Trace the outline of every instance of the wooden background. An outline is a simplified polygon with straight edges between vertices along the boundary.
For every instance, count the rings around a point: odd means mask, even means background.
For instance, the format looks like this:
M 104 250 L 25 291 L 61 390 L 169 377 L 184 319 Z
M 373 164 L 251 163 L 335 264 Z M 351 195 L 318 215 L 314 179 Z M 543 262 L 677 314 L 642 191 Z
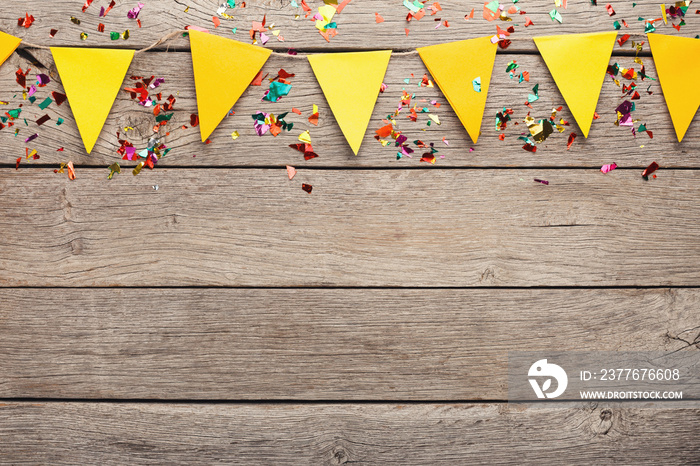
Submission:
M 609 17 L 603 4 L 569 0 L 562 25 L 549 20 L 552 1 L 524 0 L 518 3 L 536 25 L 524 29 L 524 16 L 514 15 L 513 45 L 498 54 L 479 143 L 473 145 L 438 89 L 416 86 L 425 69 L 417 56 L 393 57 L 359 156 L 351 155 L 306 60 L 274 55 L 262 70 L 273 77 L 281 67 L 294 74 L 292 92 L 278 103 L 260 102 L 264 87 L 250 87 L 206 145 L 200 144 L 198 128 L 182 129 L 197 110 L 187 40 L 178 39 L 135 58 L 128 75 L 165 77 L 162 93 L 176 95 L 175 114 L 162 140 L 173 150 L 153 169 L 131 176 L 132 162 L 120 160 L 116 133 L 129 126 L 128 138 L 138 148 L 145 147 L 156 119 L 122 91 L 92 155 L 85 154 L 67 103 L 43 111 L 23 100 L 14 76 L 18 66 L 51 75 L 53 83 L 38 92 L 39 101 L 62 86 L 49 52 L 25 46 L 0 68 L 0 88 L 8 110 L 23 102 L 23 122 L 0 133 L 0 463 L 95 464 L 213 462 L 284 464 L 458 464 L 487 462 L 590 463 L 608 460 L 633 464 L 697 462 L 700 455 L 698 403 L 688 400 L 660 406 L 594 403 L 584 408 L 560 404 L 544 408 L 507 404 L 507 353 L 515 350 L 698 351 L 700 340 L 700 190 L 700 117 L 692 124 L 682 144 L 677 143 L 658 82 L 644 80 L 634 117 L 655 133 L 653 139 L 613 124 L 622 92 L 606 78 L 588 141 L 583 138 L 566 107 L 558 115 L 572 123 L 563 134 L 554 133 L 534 154 L 521 150 L 527 95 L 538 82 L 540 99 L 533 104 L 532 116 L 543 119 L 564 102 L 531 40 L 531 36 L 612 30 L 613 20 L 627 19 L 631 40 L 616 48 L 610 62 L 637 69 L 630 41 L 644 41 L 642 18 L 660 17 L 658 2 L 612 2 L 617 16 Z M 145 0 L 141 30 L 125 14 L 136 2 L 121 2 L 103 19 L 98 18 L 100 0 L 81 13 L 82 0 L 4 0 L 0 6 L 0 29 L 38 45 L 145 47 L 170 31 L 194 24 L 245 42 L 252 21 L 266 20 L 279 28 L 286 41 L 271 39 L 266 46 L 282 53 L 292 46 L 303 53 L 389 48 L 396 51 L 495 33 L 495 24 L 481 18 L 482 2 L 441 1 L 442 12 L 407 25 L 401 1 L 353 0 L 336 18 L 339 34 L 328 44 L 288 1 L 248 1 L 215 31 L 211 20 L 221 0 Z M 441 157 L 434 166 L 407 158 L 396 160 L 394 147 L 383 147 L 371 137 L 398 104 L 402 88 L 442 103 L 439 126 L 408 122 L 401 113 L 398 126 L 410 138 L 436 143 Z M 250 115 L 259 111 L 281 113 L 300 108 L 293 131 L 276 137 L 255 135 Z M 700 19 L 692 5 L 681 32 L 657 22 L 658 32 L 693 37 L 700 32 Z M 307 162 L 288 146 L 307 128 L 319 157 Z M 503 142 L 493 127 L 494 116 L 505 106 L 516 110 Z M 504 71 L 513 59 L 530 73 L 530 83 L 517 84 Z M 654 160 L 662 166 L 656 179 L 642 180 L 640 171 Z M 53 171 L 69 159 L 76 164 L 76 181 Z M 108 31 L 131 30 L 129 41 L 111 42 Z M 657 76 L 646 45 L 640 55 L 650 76 Z M 321 109 L 318 128 L 306 122 L 314 103 Z M 16 25 L 26 11 L 37 19 L 28 30 Z M 107 165 L 120 161 L 122 173 L 107 181 Z M 613 161 L 621 167 L 604 176 L 599 166 Z M 24 160 L 25 148 L 38 149 L 40 160 Z M 53 120 L 38 129 L 34 121 L 46 112 Z M 298 167 L 294 181 L 287 180 L 285 164 Z M 572 131 L 580 134 L 568 152 L 565 141 Z M 435 16 L 451 24 L 435 30 Z M 311 195 L 301 190 L 301 182 L 314 185 Z M 35 132 L 40 136 L 28 146 L 23 140 Z M 375 25 L 375 11 L 386 19 Z M 474 7 L 475 19 L 463 18 Z

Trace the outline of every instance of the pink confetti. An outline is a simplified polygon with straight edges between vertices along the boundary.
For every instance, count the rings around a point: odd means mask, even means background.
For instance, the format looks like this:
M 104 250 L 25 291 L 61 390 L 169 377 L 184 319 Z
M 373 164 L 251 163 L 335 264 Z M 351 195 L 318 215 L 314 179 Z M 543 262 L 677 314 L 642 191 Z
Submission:
M 127 13 L 127 17 L 130 19 L 137 19 L 138 16 L 140 12 L 145 5 L 144 4 L 139 2 L 136 7 L 132 9 Z
M 294 167 L 290 166 L 286 166 L 286 169 L 288 174 L 289 180 L 292 180 L 296 174 L 296 170 Z
M 610 164 L 606 164 L 601 167 L 601 172 L 605 174 L 617 168 L 617 164 L 616 163 L 612 163 Z

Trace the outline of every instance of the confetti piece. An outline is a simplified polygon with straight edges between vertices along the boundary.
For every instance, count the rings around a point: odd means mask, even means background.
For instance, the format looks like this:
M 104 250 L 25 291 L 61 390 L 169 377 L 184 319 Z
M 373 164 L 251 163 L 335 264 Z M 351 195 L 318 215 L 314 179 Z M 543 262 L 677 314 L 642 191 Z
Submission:
M 547 185 L 549 184 L 549 181 L 535 178 L 534 181 L 542 184 Z
M 306 192 L 310 194 L 312 193 L 313 188 L 311 185 L 307 184 L 302 184 L 302 189 Z
M 231 135 L 232 139 L 235 140 L 239 138 L 240 136 L 239 132 L 238 131 L 234 131 Z
M 571 147 L 577 135 L 577 134 L 573 132 L 569 135 L 567 143 L 567 151 L 570 150 Z
M 464 19 L 468 21 L 469 20 L 474 18 L 475 9 L 473 8 L 469 14 L 465 15 Z
M 616 14 L 611 4 L 607 4 L 606 7 L 607 12 L 610 17 L 614 16 Z
M 375 13 L 375 19 L 377 24 L 385 21 L 383 17 L 378 13 Z
M 28 29 L 33 23 L 35 20 L 34 16 L 27 13 L 26 14 L 24 18 L 19 18 L 18 21 L 18 25 L 19 27 L 23 27 Z
M 473 89 L 476 92 L 480 93 L 481 91 L 481 79 L 479 76 L 472 81 Z
M 289 147 L 294 149 L 304 154 L 305 160 L 309 160 L 318 157 L 318 154 L 314 153 L 311 144 L 307 144 L 303 143 L 304 144 L 290 144 Z
M 66 167 L 68 171 L 68 176 L 70 180 L 75 180 L 76 176 L 74 166 L 72 161 L 69 161 L 66 165 Z
M 114 174 L 120 174 L 121 170 L 120 166 L 118 162 L 115 162 L 108 167 L 110 171 L 110 172 L 107 179 L 110 180 L 113 178 Z
M 136 7 L 128 11 L 127 16 L 127 18 L 132 19 L 137 19 L 140 12 L 143 8 L 145 6 L 144 4 L 139 2 Z
M 617 164 L 616 163 L 612 163 L 610 164 L 606 164 L 601 167 L 601 172 L 605 174 L 617 168 Z
M 296 174 L 297 171 L 296 171 L 295 167 L 286 165 L 286 168 L 289 180 L 292 180 Z
M 564 22 L 563 21 L 562 17 L 559 12 L 555 9 L 554 9 L 549 12 L 549 15 L 552 21 L 556 21 L 555 20 L 560 23 Z
M 306 144 L 311 144 L 310 130 L 307 130 L 305 131 L 299 135 L 298 140 Z
M 645 180 L 648 180 L 649 175 L 650 175 L 654 172 L 659 169 L 659 165 L 655 162 L 653 162 L 643 171 L 642 176 Z

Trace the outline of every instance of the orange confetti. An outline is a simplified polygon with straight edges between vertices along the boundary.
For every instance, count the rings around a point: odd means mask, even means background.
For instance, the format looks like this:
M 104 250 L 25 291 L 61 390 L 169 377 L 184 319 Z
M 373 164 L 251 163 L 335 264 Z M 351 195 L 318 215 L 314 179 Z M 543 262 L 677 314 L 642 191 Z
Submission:
M 68 176 L 70 180 L 75 180 L 76 177 L 75 172 L 74 166 L 72 161 L 69 161 L 66 166 L 66 167 L 68 170 Z
M 534 24 L 529 17 L 526 16 L 525 19 L 526 19 L 525 26 L 526 27 L 533 25 L 535 25 Z
M 301 110 L 300 110 L 296 108 L 292 108 L 292 112 L 298 115 L 301 115 L 302 114 Z
M 384 18 L 378 13 L 375 13 L 375 19 L 377 24 L 380 23 L 384 22 Z
M 469 20 L 474 18 L 475 9 L 473 8 L 469 14 L 467 15 L 465 15 L 465 20 Z
M 253 86 L 261 86 L 263 77 L 262 76 L 262 70 L 258 72 L 258 73 L 252 81 L 251 84 Z
M 219 18 L 213 15 L 212 20 L 214 24 L 214 27 L 217 28 L 220 26 L 221 22 Z
M 407 37 L 409 34 L 409 29 L 407 28 L 405 28 L 405 33 Z

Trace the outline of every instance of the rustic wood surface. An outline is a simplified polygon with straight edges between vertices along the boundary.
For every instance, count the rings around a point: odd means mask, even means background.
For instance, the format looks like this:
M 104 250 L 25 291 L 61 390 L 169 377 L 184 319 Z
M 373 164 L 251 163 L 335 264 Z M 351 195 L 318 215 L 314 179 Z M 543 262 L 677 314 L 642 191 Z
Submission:
M 658 81 L 636 79 L 641 97 L 632 116 L 653 131 L 653 139 L 614 125 L 622 91 L 608 76 L 604 84 L 589 138 L 584 140 L 531 39 L 535 36 L 613 30 L 613 21 L 627 21 L 630 40 L 615 48 L 610 63 L 638 70 L 633 43 L 645 41 L 643 20 L 660 18 L 659 2 L 611 2 L 617 14 L 609 17 L 605 2 L 569 1 L 560 25 L 549 18 L 552 0 L 522 0 L 510 22 L 483 20 L 483 1 L 440 0 L 442 11 L 408 23 L 402 1 L 352 0 L 336 18 L 339 34 L 327 43 L 301 9 L 284 0 L 241 1 L 215 29 L 212 19 L 223 0 L 147 0 L 140 15 L 141 29 L 126 13 L 139 2 L 120 0 L 106 18 L 97 17 L 107 0 L 97 0 L 83 13 L 83 0 L 2 0 L 0 29 L 26 41 L 0 70 L 3 112 L 23 105 L 21 119 L 0 135 L 0 464 L 152 464 L 159 463 L 328 464 L 359 463 L 392 464 L 594 463 L 659 464 L 697 463 L 700 453 L 697 400 L 658 404 L 519 405 L 507 404 L 506 356 L 516 350 L 663 351 L 699 355 L 700 249 L 699 232 L 700 119 L 697 115 L 682 144 L 677 143 Z M 68 104 L 39 109 L 38 103 L 62 86 L 46 46 L 142 48 L 189 24 L 207 27 L 212 33 L 247 42 L 252 22 L 264 19 L 285 41 L 272 37 L 265 46 L 282 54 L 295 47 L 300 56 L 273 55 L 262 70 L 272 78 L 281 67 L 294 74 L 292 92 L 278 103 L 260 102 L 266 86 L 249 88 L 206 146 L 189 122 L 196 106 L 188 39 L 177 38 L 135 58 L 123 87 L 131 87 L 135 75 L 164 77 L 163 97 L 176 96 L 174 117 L 158 134 L 172 151 L 153 169 L 132 177 L 130 163 L 117 155 L 117 132 L 142 150 L 153 133 L 154 115 L 121 91 L 92 155 L 85 155 Z M 511 46 L 498 52 L 479 143 L 473 145 L 438 88 L 417 85 L 426 70 L 417 55 L 393 56 L 359 156 L 352 156 L 303 54 L 387 48 L 401 53 L 429 45 L 493 34 L 512 25 Z M 396 161 L 396 148 L 374 141 L 374 133 L 395 110 L 404 89 L 441 121 L 428 127 L 426 113 L 415 124 L 399 113 L 398 128 L 412 140 L 437 144 L 437 164 L 420 163 L 420 152 Z M 558 116 L 571 123 L 530 153 L 522 150 L 525 115 L 544 120 L 560 105 Z M 276 138 L 254 134 L 251 113 L 288 113 L 294 106 L 303 112 L 287 116 L 295 129 Z M 36 92 L 37 103 L 24 101 L 14 72 L 31 67 L 28 84 L 40 73 L 50 74 L 52 83 Z M 680 32 L 656 20 L 658 33 L 694 37 L 700 32 L 694 3 Z M 319 158 L 308 161 L 288 147 L 307 128 Z M 502 142 L 494 126 L 495 114 L 505 107 L 515 110 Z M 531 79 L 519 84 L 504 71 L 513 60 Z M 53 170 L 69 159 L 78 168 L 75 182 Z M 643 181 L 640 171 L 654 160 L 662 166 L 656 179 Z M 650 77 L 657 75 L 646 43 L 639 55 Z M 321 108 L 318 128 L 307 122 L 313 103 Z M 36 17 L 30 29 L 18 27 L 17 19 L 27 13 Z M 119 160 L 123 171 L 109 182 L 107 166 Z M 523 104 L 537 83 L 540 97 L 529 109 Z M 604 176 L 598 167 L 613 161 L 623 167 Z M 129 40 L 110 41 L 109 32 L 128 30 Z M 287 179 L 285 164 L 300 169 L 292 182 Z M 40 160 L 23 159 L 30 149 L 37 149 Z M 579 133 L 569 151 L 565 145 L 571 132 Z M 52 119 L 39 128 L 35 121 L 46 113 Z M 314 185 L 311 195 L 301 190 L 301 182 Z M 310 0 L 312 15 L 323 2 Z M 463 19 L 474 8 L 474 20 Z
M 300 170 L 292 182 L 283 169 L 159 169 L 145 176 L 119 175 L 108 182 L 106 169 L 79 169 L 75 182 L 48 169 L 6 171 L 0 182 L 0 236 L 7 240 L 0 252 L 0 286 L 401 286 L 696 286 L 700 280 L 699 172 L 694 170 L 662 170 L 656 179 L 643 180 L 638 170 L 616 170 L 606 175 L 594 170 Z M 311 195 L 300 189 L 303 182 L 314 186 Z M 549 180 L 547 187 L 533 179 Z
M 3 360 L 0 397 L 173 399 L 418 400 L 506 400 L 508 351 L 544 351 L 554 348 L 560 351 L 696 351 L 700 337 L 697 310 L 700 300 L 700 289 L 635 289 L 495 290 L 325 289 L 73 289 L 0 289 L 0 354 Z
M 465 167 L 597 167 L 614 161 L 621 167 L 643 168 L 656 161 L 664 167 L 700 167 L 700 115 L 696 116 L 682 143 L 678 144 L 658 81 L 637 80 L 641 97 L 632 116 L 653 132 L 653 139 L 643 132 L 633 136 L 629 128 L 615 126 L 617 106 L 623 101 L 621 89 L 608 76 L 603 86 L 598 108 L 600 119 L 594 121 L 588 139 L 583 137 L 540 56 L 503 54 L 497 56 L 479 142 L 474 144 L 437 87 L 428 88 L 418 86 L 427 70 L 418 56 L 397 56 L 391 60 L 385 79 L 388 89 L 380 95 L 358 156 L 354 156 L 336 123 L 306 59 L 291 59 L 284 56 L 272 56 L 262 71 L 273 79 L 281 67 L 294 74 L 292 92 L 279 102 L 260 102 L 266 87 L 251 86 L 234 107 L 236 114 L 225 119 L 211 137 L 211 144 L 202 144 L 198 127 L 190 128 L 190 116 L 197 113 L 190 53 L 147 53 L 136 56 L 128 75 L 165 77 L 165 84 L 151 93 L 162 92 L 165 99 L 171 93 L 177 100 L 171 122 L 159 131 L 162 140 L 172 151 L 159 161 L 158 166 L 282 166 L 287 164 L 316 167 L 428 167 L 427 163 L 420 161 L 423 151 L 411 142 L 418 140 L 435 144 L 438 150 L 436 166 Z M 136 165 L 117 154 L 119 134 L 129 140 L 140 151 L 146 147 L 156 122 L 152 109 L 141 106 L 124 91 L 120 93 L 94 150 L 86 155 L 68 104 L 50 106 L 44 111 L 36 106 L 53 90 L 63 91 L 49 51 L 39 51 L 34 55 L 42 66 L 35 66 L 31 74 L 49 72 L 54 81 L 37 92 L 37 103 L 29 106 L 20 93 L 4 95 L 13 107 L 24 103 L 22 117 L 28 120 L 28 127 L 20 122 L 18 137 L 10 127 L 0 131 L 6 146 L 0 162 L 14 167 L 16 159 L 25 155 L 27 147 L 38 150 L 41 159 L 22 162 L 21 166 L 42 165 L 56 166 L 69 160 L 81 165 L 104 166 L 117 162 L 126 167 Z M 415 95 L 414 102 L 438 116 L 441 124 L 427 127 L 428 114 L 419 114 L 419 122 L 410 122 L 406 108 L 396 119 L 416 153 L 397 161 L 395 144 L 385 147 L 374 139 L 375 131 L 386 124 L 382 120 L 396 111 L 404 90 Z M 529 114 L 538 119 L 549 119 L 553 109 L 562 107 L 556 121 L 562 118 L 570 123 L 562 134 L 555 131 L 534 153 L 523 150 L 524 142 L 517 137 L 529 133 L 524 118 Z M 278 115 L 290 111 L 285 120 L 294 123 L 294 130 L 273 137 L 269 133 L 261 137 L 256 134 L 251 116 L 262 111 Z M 34 66 L 16 54 L 0 70 L 0 88 L 22 91 L 15 81 L 16 67 Z M 301 153 L 288 147 L 304 130 L 310 130 L 313 147 L 319 157 L 305 162 Z M 495 131 L 495 116 L 506 107 L 515 111 L 506 131 Z M 504 71 L 513 59 L 521 66 L 517 71 L 530 71 L 530 81 L 520 83 Z M 610 62 L 640 70 L 633 57 L 613 57 Z M 533 103 L 531 109 L 524 105 L 535 84 L 539 84 L 539 100 Z M 308 122 L 313 103 L 319 106 L 320 116 L 318 128 Z M 643 58 L 647 73 L 656 79 L 652 58 Z M 36 121 L 45 114 L 52 120 L 38 128 Z M 579 136 L 567 151 L 567 139 L 572 132 Z M 133 87 L 136 82 L 127 77 L 123 87 Z M 36 132 L 40 136 L 28 144 L 24 140 Z M 434 99 L 442 104 L 440 109 L 430 105 Z M 291 113 L 292 107 L 301 110 L 302 116 Z M 231 138 L 233 130 L 241 135 L 236 141 Z M 55 124 L 59 117 L 66 121 L 60 127 Z M 621 79 L 628 86 L 632 81 Z M 505 141 L 498 140 L 503 132 Z
M 526 15 L 509 15 L 513 21 L 486 21 L 483 17 L 484 0 L 440 0 L 442 11 L 432 16 L 428 13 L 419 21 L 405 22 L 408 11 L 399 0 L 353 0 L 335 18 L 339 34 L 328 43 L 319 33 L 311 19 L 304 19 L 303 8 L 293 8 L 290 0 L 248 0 L 244 9 L 239 6 L 226 11 L 234 16 L 233 20 L 221 19 L 221 25 L 215 29 L 212 19 L 217 9 L 225 0 L 148 0 L 139 16 L 143 27 L 139 29 L 136 21 L 127 18 L 127 12 L 136 6 L 136 1 L 117 0 L 117 4 L 105 18 L 99 18 L 100 6 L 106 6 L 109 1 L 95 1 L 84 14 L 81 9 L 84 2 L 79 0 L 52 0 L 50 11 L 46 7 L 46 0 L 4 0 L 0 15 L 0 29 L 23 38 L 29 42 L 46 46 L 78 46 L 82 45 L 141 48 L 152 44 L 166 34 L 189 25 L 208 28 L 212 33 L 250 43 L 249 31 L 253 21 L 261 22 L 266 17 L 266 24 L 279 30 L 284 38 L 283 42 L 271 36 L 265 47 L 285 51 L 290 48 L 332 51 L 386 48 L 405 50 L 427 45 L 496 34 L 496 24 L 504 30 L 513 25 L 517 31 L 510 36 L 512 43 L 508 50 L 534 52 L 536 48 L 530 39 L 535 36 L 612 31 L 614 21 L 625 19 L 629 27 L 620 29 L 619 34 L 631 34 L 630 40 L 623 48 L 630 51 L 632 41 L 644 41 L 644 23 L 637 18 L 653 20 L 661 17 L 660 4 L 652 0 L 628 1 L 612 1 L 616 15 L 610 18 L 605 6 L 608 2 L 600 2 L 594 7 L 589 0 L 569 0 L 566 9 L 558 8 L 564 23 L 553 22 L 547 13 L 556 7 L 552 0 L 529 0 L 517 4 Z M 693 37 L 698 32 L 694 22 L 695 5 L 690 6 L 688 24 L 678 32 L 671 26 L 680 24 L 677 19 L 665 26 L 661 20 L 654 23 L 660 33 Z M 26 12 L 35 16 L 35 23 L 28 29 L 17 27 L 17 19 Z M 111 41 L 109 31 L 121 32 L 130 29 L 130 39 Z M 309 0 L 308 4 L 314 15 L 323 3 L 319 0 Z M 188 41 L 184 39 L 170 43 L 171 48 L 188 48 Z M 437 27 L 436 17 L 448 22 L 450 27 Z M 386 21 L 376 25 L 375 13 L 379 13 Z M 525 16 L 531 19 L 535 25 L 524 28 Z M 467 21 L 463 17 L 474 9 L 474 19 Z M 97 29 L 99 23 L 105 24 L 105 33 L 99 33 Z M 51 29 L 60 30 L 53 39 L 48 36 Z M 90 35 L 85 42 L 80 39 L 81 31 Z M 82 21 L 78 26 L 71 21 L 71 16 Z M 513 5 L 509 2 L 502 2 L 507 9 Z M 235 35 L 231 29 L 238 28 Z
M 590 405 L 583 408 L 509 406 L 493 404 L 354 404 L 332 405 L 244 404 L 188 405 L 84 403 L 5 403 L 0 406 L 0 435 L 3 439 L 1 463 L 88 464 L 124 464 L 126 458 L 138 464 L 347 464 L 492 464 L 496 463 L 567 464 L 596 464 L 602 459 L 615 464 L 695 464 L 698 458 L 698 410 L 693 404 L 682 404 L 675 407 L 641 408 L 624 405 Z

